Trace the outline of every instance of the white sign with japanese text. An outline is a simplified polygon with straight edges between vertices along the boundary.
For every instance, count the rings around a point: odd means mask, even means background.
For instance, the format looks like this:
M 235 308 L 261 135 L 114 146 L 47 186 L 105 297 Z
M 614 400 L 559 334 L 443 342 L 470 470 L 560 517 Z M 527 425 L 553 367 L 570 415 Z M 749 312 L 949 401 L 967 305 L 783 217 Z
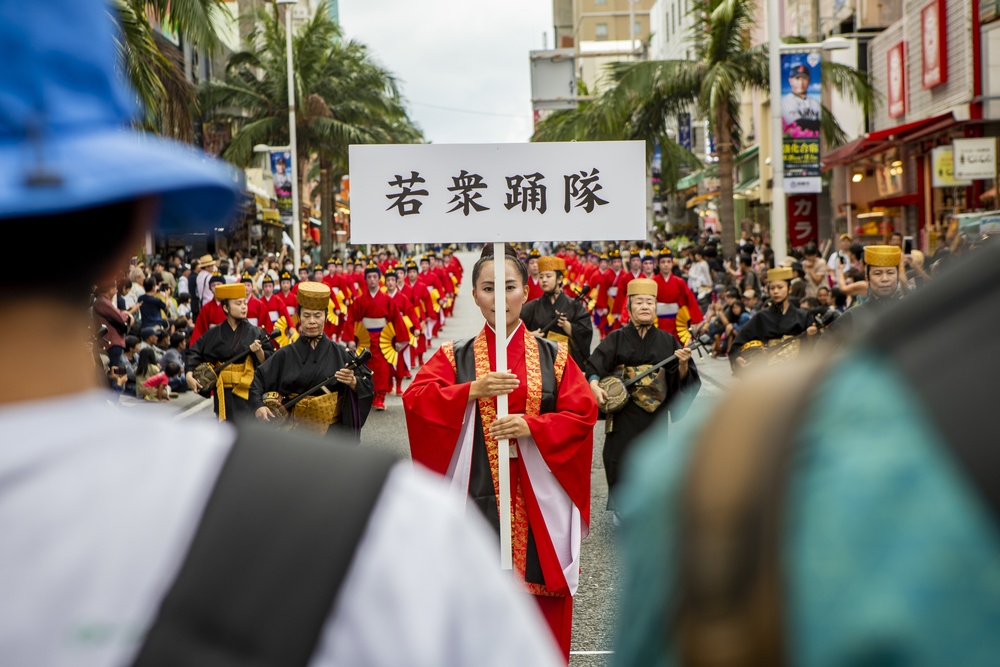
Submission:
M 354 145 L 350 147 L 351 204 L 351 244 L 587 240 L 612 239 L 635 240 L 646 238 L 646 155 L 643 141 L 506 144 L 404 145 Z
M 994 179 L 997 174 L 997 141 L 995 137 L 988 137 L 984 138 L 965 138 L 953 140 L 954 156 L 953 174 L 956 179 L 973 180 Z

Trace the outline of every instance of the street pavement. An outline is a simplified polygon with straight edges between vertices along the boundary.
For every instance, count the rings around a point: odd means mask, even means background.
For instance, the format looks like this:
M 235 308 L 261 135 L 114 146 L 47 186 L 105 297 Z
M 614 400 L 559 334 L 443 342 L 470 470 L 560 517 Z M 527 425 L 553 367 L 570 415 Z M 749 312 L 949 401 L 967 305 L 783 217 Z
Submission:
M 607 499 L 607 487 L 602 459 L 604 439 L 604 421 L 599 421 L 595 427 L 592 473 L 592 505 L 590 534 L 583 543 L 580 586 L 574 604 L 574 623 L 570 666 L 575 667 L 596 667 L 610 664 L 620 571 L 611 513 L 604 510 Z M 386 400 L 387 410 L 383 412 L 372 412 L 362 432 L 363 445 L 389 451 L 400 457 L 409 458 L 409 451 L 401 396 L 389 395 Z M 476 335 L 485 322 L 471 295 L 471 273 L 478 253 L 461 252 L 459 257 L 465 269 L 453 317 L 449 319 L 425 360 L 446 340 L 459 340 Z M 694 359 L 702 376 L 701 400 L 721 394 L 731 380 L 728 361 L 712 359 L 707 356 Z M 179 418 L 208 418 L 212 416 L 211 402 L 187 392 L 170 405 L 180 411 Z M 595 333 L 594 346 L 600 341 Z

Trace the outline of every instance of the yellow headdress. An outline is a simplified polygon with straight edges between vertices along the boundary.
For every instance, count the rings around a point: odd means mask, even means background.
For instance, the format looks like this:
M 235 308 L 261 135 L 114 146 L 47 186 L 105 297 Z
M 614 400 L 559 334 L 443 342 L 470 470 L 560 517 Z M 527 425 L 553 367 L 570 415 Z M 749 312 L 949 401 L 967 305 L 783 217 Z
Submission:
M 300 283 L 298 290 L 298 304 L 300 308 L 308 310 L 319 310 L 326 311 L 330 301 L 331 289 L 327 284 L 309 281 Z
M 898 267 L 901 262 L 902 252 L 898 246 L 882 245 L 865 246 L 864 253 L 864 258 L 865 264 L 869 266 L 890 267 Z
M 544 256 L 539 258 L 538 263 L 538 268 L 539 272 L 554 271 L 559 271 L 564 272 L 566 267 L 563 259 L 555 256 Z
M 772 282 L 777 280 L 790 281 L 794 278 L 794 270 L 790 267 L 784 267 L 773 268 L 768 270 L 767 273 L 768 282 Z
M 221 302 L 232 299 L 245 299 L 247 296 L 247 287 L 242 283 L 236 283 L 232 284 L 220 284 L 215 287 L 215 298 Z
M 654 280 L 643 278 L 639 278 L 629 281 L 627 288 L 627 296 L 642 295 L 650 295 L 656 298 L 657 292 L 657 284 Z

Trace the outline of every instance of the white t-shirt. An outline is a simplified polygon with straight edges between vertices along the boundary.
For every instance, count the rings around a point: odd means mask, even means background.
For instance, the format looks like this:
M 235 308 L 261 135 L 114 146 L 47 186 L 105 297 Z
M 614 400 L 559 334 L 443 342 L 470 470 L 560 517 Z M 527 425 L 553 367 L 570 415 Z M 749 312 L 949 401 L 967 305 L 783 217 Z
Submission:
M 133 662 L 143 636 L 179 569 L 222 464 L 232 443 L 234 431 L 207 419 L 176 421 L 161 407 L 112 408 L 104 391 L 0 407 L 0 594 L 0 661 L 6 667 L 123 667 Z M 441 480 L 400 462 L 390 473 L 310 664 L 315 667 L 344 666 L 561 665 L 561 659 L 534 604 L 499 570 L 496 540 L 480 520 L 463 516 Z

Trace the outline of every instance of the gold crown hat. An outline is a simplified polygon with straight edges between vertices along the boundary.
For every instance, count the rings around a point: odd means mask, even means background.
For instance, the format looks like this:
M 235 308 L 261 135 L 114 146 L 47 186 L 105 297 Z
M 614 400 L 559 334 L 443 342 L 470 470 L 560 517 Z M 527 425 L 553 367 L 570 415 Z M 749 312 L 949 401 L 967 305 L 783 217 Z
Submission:
M 768 283 L 776 280 L 791 281 L 794 276 L 794 270 L 790 267 L 784 266 L 780 267 L 768 269 L 767 273 Z
M 283 271 L 280 275 L 279 277 L 279 281 L 292 281 L 293 279 L 292 275 L 287 271 Z
M 660 249 L 658 254 L 658 258 L 673 258 L 673 251 L 667 246 L 665 246 Z
M 247 290 L 245 285 L 241 282 L 232 284 L 219 284 L 215 289 L 215 297 L 219 302 L 233 299 L 245 299 L 247 296 Z
M 369 261 L 367 265 L 364 270 L 364 274 L 366 275 L 370 273 L 376 273 L 380 275 L 383 274 L 377 264 L 373 261 Z
M 532 248 L 528 251 L 527 256 L 529 259 L 534 258 L 539 258 L 542 256 L 541 255 L 540 251 L 536 248 Z
M 627 296 L 642 295 L 650 295 L 656 298 L 657 292 L 657 284 L 653 279 L 640 278 L 629 281 L 627 288 Z
M 565 261 L 561 258 L 554 256 L 543 256 L 538 259 L 538 272 L 555 271 L 565 272 Z
M 864 258 L 865 264 L 869 266 L 888 267 L 897 267 L 901 264 L 902 254 L 901 250 L 898 246 L 884 245 L 871 245 L 864 248 Z
M 253 277 L 248 271 L 244 271 L 242 275 L 241 276 L 241 282 L 253 282 Z
M 612 248 L 608 253 L 609 259 L 621 259 L 621 253 L 618 248 Z
M 320 311 L 327 311 L 330 300 L 331 294 L 331 289 L 327 284 L 309 281 L 300 283 L 298 290 L 298 304 L 301 309 Z
M 265 274 L 262 280 L 262 285 L 267 284 L 269 283 L 273 285 L 274 281 L 273 277 L 269 273 L 265 273 Z

